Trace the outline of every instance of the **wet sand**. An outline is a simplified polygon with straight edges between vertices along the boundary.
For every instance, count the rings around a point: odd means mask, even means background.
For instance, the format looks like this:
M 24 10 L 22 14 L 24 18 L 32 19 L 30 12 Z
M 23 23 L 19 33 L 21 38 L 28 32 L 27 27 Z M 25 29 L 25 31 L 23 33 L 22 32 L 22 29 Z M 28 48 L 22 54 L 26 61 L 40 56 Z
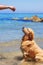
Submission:
M 20 46 L 21 40 L 15 40 L 13 41 L 0 43 L 0 65 L 43 65 L 43 62 L 39 62 L 31 61 L 25 61 L 27 62 L 22 61 L 23 59 L 22 52 L 21 54 Z M 42 48 L 43 48 L 43 39 L 41 39 L 37 38 L 39 39 L 35 39 L 38 45 Z

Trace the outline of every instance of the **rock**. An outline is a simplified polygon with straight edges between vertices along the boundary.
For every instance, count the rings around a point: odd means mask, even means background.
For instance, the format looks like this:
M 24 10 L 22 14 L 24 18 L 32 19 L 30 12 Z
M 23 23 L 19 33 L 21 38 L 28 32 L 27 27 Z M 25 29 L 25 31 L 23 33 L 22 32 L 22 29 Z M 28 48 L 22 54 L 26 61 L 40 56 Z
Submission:
M 23 20 L 32 20 L 30 18 L 26 17 L 24 17 Z
M 41 20 L 38 16 L 34 16 L 30 18 L 32 19 L 30 20 L 37 22 L 41 22 Z
M 19 20 L 19 18 L 12 18 L 12 20 Z
M 7 59 L 5 56 L 1 55 L 0 56 L 0 60 Z
M 41 22 L 43 22 L 43 18 L 39 18 L 41 19 Z
M 38 22 L 43 22 L 43 18 L 39 18 L 38 16 L 32 16 L 31 18 L 28 17 L 20 18 L 15 17 L 17 18 L 12 18 L 12 20 L 23 21 L 27 21 Z

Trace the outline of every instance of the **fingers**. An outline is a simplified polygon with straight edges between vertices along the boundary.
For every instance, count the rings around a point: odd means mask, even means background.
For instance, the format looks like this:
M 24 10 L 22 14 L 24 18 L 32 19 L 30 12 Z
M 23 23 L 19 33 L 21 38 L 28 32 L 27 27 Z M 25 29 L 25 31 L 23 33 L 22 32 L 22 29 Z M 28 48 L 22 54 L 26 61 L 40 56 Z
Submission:
M 9 10 L 10 8 L 13 12 L 14 10 L 15 12 L 16 8 L 12 6 L 9 6 Z

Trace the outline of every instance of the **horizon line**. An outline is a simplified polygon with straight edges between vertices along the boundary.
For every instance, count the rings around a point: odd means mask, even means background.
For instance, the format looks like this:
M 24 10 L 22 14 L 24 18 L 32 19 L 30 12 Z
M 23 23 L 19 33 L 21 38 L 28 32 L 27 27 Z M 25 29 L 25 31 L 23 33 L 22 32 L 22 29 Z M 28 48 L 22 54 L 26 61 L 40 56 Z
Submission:
M 11 13 L 29 13 L 29 14 L 33 13 L 36 14 L 34 13 L 38 14 L 37 13 L 42 14 L 43 14 L 43 12 L 8 12 Z M 0 14 L 3 13 L 9 13 L 7 12 L 0 12 Z

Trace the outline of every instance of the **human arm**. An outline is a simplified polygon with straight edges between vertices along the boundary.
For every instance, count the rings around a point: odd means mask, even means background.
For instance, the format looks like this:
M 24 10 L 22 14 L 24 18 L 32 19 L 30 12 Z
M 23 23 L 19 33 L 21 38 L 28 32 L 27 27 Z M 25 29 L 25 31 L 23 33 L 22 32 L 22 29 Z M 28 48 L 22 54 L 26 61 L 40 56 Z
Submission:
M 0 10 L 7 9 L 11 9 L 13 11 L 17 10 L 16 9 L 16 8 L 12 6 L 0 5 Z

